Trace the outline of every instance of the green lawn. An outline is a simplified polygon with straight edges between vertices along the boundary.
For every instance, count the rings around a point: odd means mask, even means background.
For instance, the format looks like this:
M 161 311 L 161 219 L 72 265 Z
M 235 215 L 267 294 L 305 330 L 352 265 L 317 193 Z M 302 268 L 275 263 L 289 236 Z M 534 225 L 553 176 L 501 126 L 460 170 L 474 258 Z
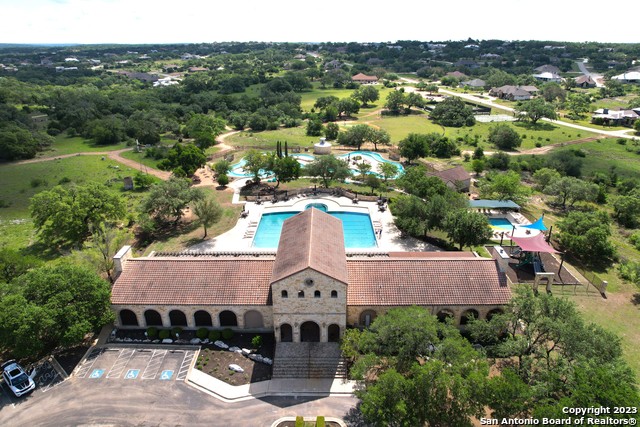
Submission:
M 631 141 L 627 141 L 625 145 L 618 144 L 617 139 L 607 138 L 574 146 L 561 148 L 561 150 L 573 149 L 578 148 L 586 153 L 582 170 L 583 175 L 588 176 L 594 172 L 599 171 L 607 173 L 614 165 L 616 173 L 621 177 L 638 177 L 640 173 L 640 143 Z
M 29 199 L 35 194 L 41 191 L 50 189 L 56 185 L 64 178 L 68 178 L 70 183 L 82 184 L 88 182 L 98 182 L 110 185 L 115 190 L 122 191 L 122 179 L 126 176 L 132 176 L 136 171 L 109 159 L 101 160 L 101 156 L 79 156 L 43 162 L 19 165 L 11 164 L 0 166 L 0 192 L 2 200 L 10 205 L 5 208 L 0 208 L 0 246 L 6 245 L 11 248 L 20 248 L 28 246 L 33 236 L 33 231 L 28 209 L 29 205 Z M 131 211 L 137 205 L 141 194 L 134 192 L 126 192 L 127 203 Z M 37 187 L 32 185 L 35 179 L 42 181 Z
M 83 152 L 98 152 L 115 151 L 126 147 L 123 143 L 112 145 L 96 145 L 90 140 L 85 139 L 81 137 L 69 137 L 64 133 L 55 137 L 55 141 L 47 150 L 40 153 L 38 157 L 56 157 L 54 156 Z
M 145 157 L 145 152 L 126 151 L 119 154 L 123 157 L 127 159 L 133 160 L 145 166 L 152 168 L 158 169 L 158 165 L 159 161 L 151 157 Z
M 277 141 L 287 142 L 289 147 L 308 147 L 312 148 L 314 143 L 319 142 L 319 137 L 314 137 L 306 136 L 306 126 L 294 128 L 282 128 L 277 130 L 257 132 L 244 131 L 227 138 L 226 143 L 230 145 L 235 145 L 249 147 L 255 147 L 267 150 L 275 150 Z
M 310 111 L 318 98 L 320 97 L 335 96 L 341 99 L 350 97 L 354 90 L 355 89 L 337 89 L 333 88 L 321 89 L 319 82 L 313 82 L 313 90 L 300 93 L 302 98 L 301 102 L 301 106 L 304 111 Z M 388 95 L 393 89 L 385 87 L 381 85 L 374 86 L 380 91 L 380 99 L 374 103 L 377 108 L 382 108 Z M 371 108 L 361 109 L 360 114 L 365 114 L 372 109 L 376 107 L 369 107 Z

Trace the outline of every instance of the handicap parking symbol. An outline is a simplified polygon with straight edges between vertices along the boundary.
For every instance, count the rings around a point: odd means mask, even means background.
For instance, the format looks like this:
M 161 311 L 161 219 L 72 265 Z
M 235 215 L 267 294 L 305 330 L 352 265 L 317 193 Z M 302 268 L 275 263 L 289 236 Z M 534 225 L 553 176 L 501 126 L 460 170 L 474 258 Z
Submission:
M 174 370 L 163 370 L 160 376 L 160 380 L 171 380 Z
M 125 379 L 136 379 L 140 371 L 139 369 L 131 369 L 129 370 L 128 370 L 125 376 Z
M 92 373 L 90 374 L 89 378 L 95 379 L 99 378 L 103 375 L 104 371 L 105 370 L 99 369 L 94 369 Z

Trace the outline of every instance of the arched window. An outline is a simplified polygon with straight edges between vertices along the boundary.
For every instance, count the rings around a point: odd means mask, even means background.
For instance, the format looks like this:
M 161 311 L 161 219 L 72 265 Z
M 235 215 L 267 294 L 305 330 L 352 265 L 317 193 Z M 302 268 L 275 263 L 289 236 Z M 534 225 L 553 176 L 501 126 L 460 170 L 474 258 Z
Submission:
M 338 292 L 336 290 L 332 290 L 331 293 L 331 298 L 337 298 L 338 296 Z
M 300 338 L 301 342 L 320 342 L 320 328 L 318 324 L 312 321 L 308 321 L 301 324 L 300 329 Z
M 250 310 L 244 313 L 244 327 L 249 329 L 254 328 L 263 328 L 263 319 L 262 314 L 258 311 L 254 310 Z
M 460 321 L 460 325 L 467 325 L 473 319 L 478 319 L 479 315 L 478 311 L 474 309 L 469 309 L 464 312 L 461 317 Z
M 237 317 L 235 313 L 231 311 L 227 310 L 223 311 L 219 314 L 219 316 L 220 326 L 227 327 L 232 327 L 237 326 Z
M 377 315 L 377 313 L 373 310 L 364 310 L 360 315 L 360 324 L 366 327 L 370 326 L 370 325 L 373 321 Z
M 288 294 L 287 290 L 282 290 L 281 293 L 281 297 L 284 298 L 288 298 Z
M 124 309 L 120 311 L 120 317 L 121 325 L 124 326 L 139 326 L 136 314 L 132 311 L 127 309 Z
M 146 326 L 163 326 L 162 319 L 159 313 L 155 310 L 149 309 L 151 310 L 146 310 L 144 314 Z
M 187 321 L 186 316 L 183 311 L 177 310 L 173 310 L 169 312 L 169 317 L 171 325 L 172 326 L 181 326 L 186 327 L 187 325 Z
M 503 314 L 503 310 L 499 308 L 498 308 L 490 310 L 487 314 L 486 317 L 487 320 L 491 320 L 493 316 L 497 315 L 498 314 Z
M 436 316 L 439 322 L 445 323 L 447 320 L 447 319 L 455 317 L 454 316 L 454 314 L 449 310 L 444 309 L 444 310 L 439 311 Z
M 194 322 L 196 327 L 209 327 L 213 326 L 211 315 L 207 312 L 203 310 L 199 310 L 194 313 Z
M 317 289 L 314 293 L 314 298 L 320 298 L 321 296 L 321 292 L 318 290 Z
M 301 290 L 299 291 L 298 292 L 298 298 L 304 298 L 305 296 L 304 292 L 305 291 Z

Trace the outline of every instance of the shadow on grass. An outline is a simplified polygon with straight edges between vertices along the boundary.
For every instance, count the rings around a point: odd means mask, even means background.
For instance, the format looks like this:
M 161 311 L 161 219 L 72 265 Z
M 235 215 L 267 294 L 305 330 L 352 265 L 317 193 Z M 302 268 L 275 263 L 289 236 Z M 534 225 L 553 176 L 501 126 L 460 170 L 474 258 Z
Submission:
M 640 293 L 635 293 L 637 294 L 633 294 L 632 298 L 631 296 L 631 301 L 633 305 L 640 305 Z
M 553 124 L 544 122 L 537 122 L 534 124 L 527 122 L 514 122 L 513 124 L 518 127 L 523 128 L 527 130 L 534 131 L 552 131 L 557 128 Z

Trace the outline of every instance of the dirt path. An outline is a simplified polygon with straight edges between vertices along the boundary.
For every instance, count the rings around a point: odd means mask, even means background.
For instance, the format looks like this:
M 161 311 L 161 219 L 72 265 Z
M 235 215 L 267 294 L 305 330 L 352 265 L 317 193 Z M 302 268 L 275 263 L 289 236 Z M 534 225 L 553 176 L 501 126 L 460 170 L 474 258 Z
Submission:
M 603 135 L 598 135 L 600 136 L 594 137 L 584 138 L 580 139 L 550 144 L 542 147 L 538 147 L 530 149 L 520 151 L 510 152 L 504 152 L 512 156 L 529 155 L 534 155 L 545 154 L 549 152 L 553 149 L 559 147 L 570 145 L 580 144 L 594 141 L 607 137 Z M 495 153 L 495 151 L 485 151 L 484 154 L 487 155 L 491 155 Z M 474 151 L 470 150 L 464 150 L 462 154 L 466 153 L 473 154 Z

